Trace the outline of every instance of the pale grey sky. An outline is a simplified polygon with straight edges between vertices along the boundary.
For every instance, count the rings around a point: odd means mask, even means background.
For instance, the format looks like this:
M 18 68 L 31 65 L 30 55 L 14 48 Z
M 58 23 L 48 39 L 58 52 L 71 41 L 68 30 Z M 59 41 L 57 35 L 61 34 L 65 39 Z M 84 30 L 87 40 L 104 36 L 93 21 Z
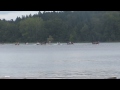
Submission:
M 17 16 L 20 17 L 22 17 L 22 15 L 26 15 L 24 16 L 28 15 L 32 14 L 30 15 L 36 14 L 40 11 L 0 11 L 0 19 L 2 19 L 11 20 L 11 19 L 15 20 Z

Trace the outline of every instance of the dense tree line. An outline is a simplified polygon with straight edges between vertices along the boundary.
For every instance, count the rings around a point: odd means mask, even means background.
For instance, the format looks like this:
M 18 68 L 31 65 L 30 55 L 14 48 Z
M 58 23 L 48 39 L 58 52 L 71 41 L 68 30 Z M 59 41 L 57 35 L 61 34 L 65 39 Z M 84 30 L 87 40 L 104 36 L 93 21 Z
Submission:
M 37 41 L 42 42 L 46 41 L 50 38 L 48 37 L 52 38 L 53 42 L 66 42 L 70 41 L 75 42 L 90 42 L 94 41 L 109 42 L 120 41 L 120 12 L 118 11 L 64 11 L 56 12 L 58 11 L 49 12 L 45 12 L 41 13 L 40 10 L 37 14 L 31 15 L 32 14 L 20 17 L 22 18 L 19 17 L 18 16 L 14 22 L 12 19 L 9 21 L 5 20 L 0 20 L 0 42 L 39 42 Z

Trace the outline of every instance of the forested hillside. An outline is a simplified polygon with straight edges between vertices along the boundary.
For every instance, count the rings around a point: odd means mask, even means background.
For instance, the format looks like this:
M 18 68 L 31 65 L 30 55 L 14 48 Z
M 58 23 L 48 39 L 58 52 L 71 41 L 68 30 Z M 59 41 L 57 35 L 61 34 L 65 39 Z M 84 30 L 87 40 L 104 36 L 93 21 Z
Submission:
M 107 42 L 119 42 L 120 40 L 120 12 L 118 11 L 64 11 L 56 12 L 58 11 L 48 12 L 44 12 L 46 11 L 42 12 L 44 13 L 38 12 L 38 14 L 30 15 L 26 16 L 22 16 L 22 18 L 19 17 L 18 16 L 14 22 L 12 19 L 9 21 L 5 20 L 0 20 L 0 42 L 38 42 L 36 41 L 42 42 L 47 41 L 48 38 L 51 37 L 53 38 L 53 42 L 66 42 L 70 41 L 75 42 L 90 42 L 94 41 Z

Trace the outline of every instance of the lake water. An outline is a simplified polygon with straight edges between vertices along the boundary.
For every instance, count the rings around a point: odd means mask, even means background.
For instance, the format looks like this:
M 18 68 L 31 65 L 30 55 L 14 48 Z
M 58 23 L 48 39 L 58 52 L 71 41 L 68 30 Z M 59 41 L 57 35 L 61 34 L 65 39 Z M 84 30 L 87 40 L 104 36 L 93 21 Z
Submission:
M 46 78 L 73 78 L 87 79 L 91 79 L 91 78 L 95 79 L 99 78 L 98 79 L 106 78 L 114 76 L 118 78 L 120 78 L 120 43 L 102 43 L 98 44 L 84 43 L 76 43 L 73 45 L 67 45 L 66 43 L 62 43 L 62 45 L 57 45 L 54 43 L 51 45 L 36 45 L 31 43 L 31 44 L 26 45 L 24 44 L 16 45 L 12 44 L 8 44 L 0 45 L 0 78 L 5 77 L 5 76 L 8 77 L 8 76 L 16 78 Z

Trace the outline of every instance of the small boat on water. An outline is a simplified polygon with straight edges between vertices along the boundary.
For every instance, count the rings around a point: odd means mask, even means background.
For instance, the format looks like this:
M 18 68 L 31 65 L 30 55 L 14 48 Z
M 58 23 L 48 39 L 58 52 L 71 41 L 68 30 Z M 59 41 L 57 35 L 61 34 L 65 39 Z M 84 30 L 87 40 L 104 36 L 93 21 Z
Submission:
M 53 45 L 63 45 L 59 42 L 56 42 L 58 43 Z
M 99 41 L 95 41 L 97 42 L 92 42 L 92 44 L 99 44 Z
M 41 42 L 41 45 L 46 45 L 46 42 Z
M 67 45 L 73 45 L 73 42 L 67 42 Z
M 36 45 L 40 45 L 39 41 L 38 43 L 37 41 Z
M 28 42 L 24 43 L 27 45 L 28 45 Z
M 16 43 L 15 44 L 15 45 L 19 45 L 19 42 L 18 42 Z
M 59 42 L 57 42 L 57 45 L 63 45 Z

